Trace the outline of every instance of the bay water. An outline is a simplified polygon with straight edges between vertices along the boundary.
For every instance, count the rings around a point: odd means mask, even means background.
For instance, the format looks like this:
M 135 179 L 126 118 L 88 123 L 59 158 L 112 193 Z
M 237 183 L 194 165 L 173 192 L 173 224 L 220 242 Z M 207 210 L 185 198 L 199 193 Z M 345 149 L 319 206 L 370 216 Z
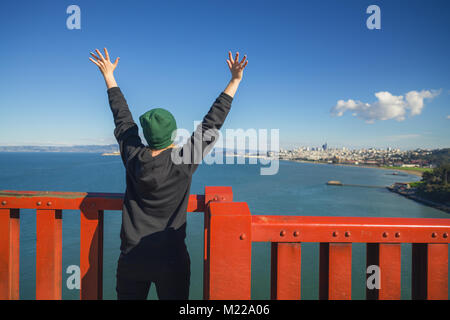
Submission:
M 261 165 L 250 164 L 246 164 L 220 165 L 201 165 L 193 177 L 191 194 L 203 194 L 205 186 L 232 186 L 234 200 L 247 202 L 252 214 L 318 216 L 403 217 L 436 218 L 450 218 L 447 213 L 423 205 L 390 192 L 386 188 L 339 187 L 325 185 L 328 180 L 338 180 L 344 183 L 377 186 L 386 186 L 396 182 L 419 181 L 419 177 L 412 175 L 392 175 L 393 170 L 284 161 L 280 161 L 279 173 L 267 177 L 260 174 Z M 63 191 L 86 192 L 125 192 L 125 171 L 120 157 L 89 153 L 0 153 L 0 190 Z M 34 210 L 21 210 L 20 223 L 20 299 L 35 299 L 35 289 L 36 216 Z M 120 244 L 121 211 L 104 211 L 104 258 L 103 299 L 116 299 L 115 284 L 115 275 Z M 66 272 L 70 265 L 79 265 L 80 217 L 78 211 L 65 210 L 63 216 L 62 299 L 79 299 L 79 289 L 69 289 L 66 283 L 71 274 Z M 186 241 L 191 259 L 191 282 L 190 299 L 202 299 L 203 239 L 203 213 L 188 213 Z M 253 243 L 252 248 L 252 299 L 270 299 L 270 243 Z M 317 299 L 319 278 L 319 243 L 302 243 L 302 299 Z M 352 299 L 365 299 L 366 272 L 365 267 L 365 244 L 353 243 L 352 248 Z M 411 265 L 411 244 L 402 244 L 402 299 L 410 299 Z M 157 299 L 156 290 L 152 284 L 148 299 Z

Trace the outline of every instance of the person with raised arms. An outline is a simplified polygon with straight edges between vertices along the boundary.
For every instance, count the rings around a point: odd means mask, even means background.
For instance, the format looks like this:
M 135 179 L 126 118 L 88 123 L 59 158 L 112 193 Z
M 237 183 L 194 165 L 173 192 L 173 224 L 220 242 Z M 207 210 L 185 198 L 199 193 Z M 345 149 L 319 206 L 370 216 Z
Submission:
M 186 214 L 192 177 L 203 157 L 210 151 L 217 139 L 215 134 L 222 126 L 230 110 L 232 102 L 243 76 L 243 72 L 248 63 L 245 56 L 239 62 L 239 52 L 234 57 L 229 51 L 227 62 L 231 75 L 231 80 L 217 98 L 199 126 L 182 148 L 174 146 L 177 126 L 175 118 L 169 111 L 162 108 L 154 108 L 141 115 L 139 119 L 148 146 L 143 144 L 138 133 L 138 126 L 134 121 L 125 99 L 114 77 L 114 70 L 118 67 L 119 57 L 113 63 L 106 48 L 104 48 L 104 56 L 100 50 L 96 49 L 89 59 L 98 67 L 105 80 L 110 107 L 113 114 L 115 126 L 114 134 L 119 144 L 122 161 L 126 169 L 126 189 L 122 208 L 121 243 L 116 276 L 117 280 L 116 287 L 117 299 L 146 299 L 152 282 L 155 284 L 159 299 L 188 299 L 190 280 L 190 258 L 185 244 L 186 230 Z M 205 138 L 208 132 L 213 132 L 209 136 Z

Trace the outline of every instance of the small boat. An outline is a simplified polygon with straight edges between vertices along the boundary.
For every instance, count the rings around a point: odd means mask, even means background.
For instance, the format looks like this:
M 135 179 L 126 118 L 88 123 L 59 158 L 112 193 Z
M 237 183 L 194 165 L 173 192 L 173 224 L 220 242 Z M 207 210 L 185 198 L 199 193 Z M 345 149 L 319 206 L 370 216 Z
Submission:
M 116 151 L 111 153 L 105 152 L 107 153 L 102 153 L 102 156 L 116 156 L 120 155 L 120 152 L 118 151 Z
M 338 181 L 334 181 L 332 180 L 330 181 L 329 181 L 325 184 L 330 185 L 341 186 L 343 185 L 342 182 Z

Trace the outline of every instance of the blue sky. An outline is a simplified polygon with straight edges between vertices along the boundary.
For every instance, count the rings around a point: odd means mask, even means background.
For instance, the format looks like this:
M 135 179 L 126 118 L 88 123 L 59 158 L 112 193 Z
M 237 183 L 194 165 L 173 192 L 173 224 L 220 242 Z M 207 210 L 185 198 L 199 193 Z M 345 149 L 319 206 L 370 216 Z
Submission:
M 180 127 L 193 130 L 193 120 L 201 120 L 215 98 L 225 87 L 230 77 L 225 60 L 228 50 L 247 54 L 249 63 L 224 129 L 280 129 L 280 146 L 289 147 L 304 145 L 317 146 L 327 141 L 329 146 L 423 148 L 450 147 L 450 58 L 450 1 L 302 1 L 266 0 L 230 2 L 210 0 L 206 1 L 26 1 L 1 1 L 0 8 L 0 34 L 2 41 L 0 53 L 0 145 L 114 144 L 112 116 L 107 101 L 105 85 L 97 69 L 88 59 L 92 49 L 107 47 L 112 57 L 121 56 L 115 75 L 126 97 L 135 120 L 143 113 L 153 107 L 165 107 L 174 114 Z M 81 30 L 69 30 L 66 26 L 66 9 L 71 3 L 81 7 Z M 369 30 L 366 26 L 366 8 L 373 3 L 381 8 L 381 30 Z M 377 92 L 389 93 L 377 98 Z M 341 109 L 334 109 L 340 99 Z

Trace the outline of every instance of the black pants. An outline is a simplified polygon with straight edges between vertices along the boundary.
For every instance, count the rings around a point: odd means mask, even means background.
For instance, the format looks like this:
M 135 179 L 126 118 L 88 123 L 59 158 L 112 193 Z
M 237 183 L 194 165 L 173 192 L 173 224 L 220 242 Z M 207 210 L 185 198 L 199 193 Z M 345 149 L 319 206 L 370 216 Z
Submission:
M 118 300 L 141 300 L 146 299 L 152 282 L 155 284 L 158 297 L 161 300 L 187 300 L 189 296 L 190 274 L 190 258 L 184 241 L 166 242 L 163 244 L 153 244 L 149 245 L 143 244 L 135 248 L 126 254 L 121 253 L 119 258 L 116 277 L 117 281 L 116 288 Z

